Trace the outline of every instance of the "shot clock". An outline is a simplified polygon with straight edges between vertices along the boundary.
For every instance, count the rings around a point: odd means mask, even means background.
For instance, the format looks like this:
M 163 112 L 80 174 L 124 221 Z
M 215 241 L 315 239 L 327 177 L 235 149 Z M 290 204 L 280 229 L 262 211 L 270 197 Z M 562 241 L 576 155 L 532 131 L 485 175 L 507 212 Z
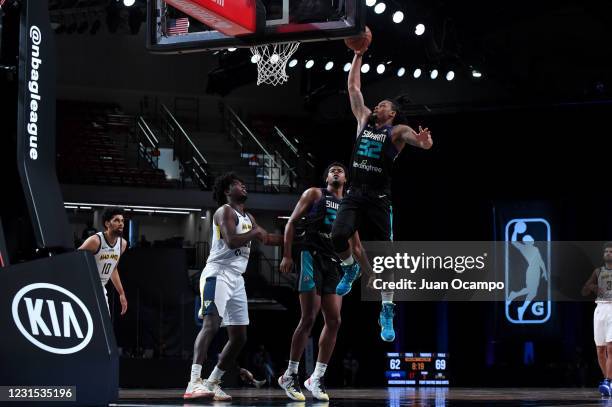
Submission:
M 388 385 L 393 386 L 449 386 L 448 363 L 448 353 L 387 353 L 387 369 L 385 373 Z

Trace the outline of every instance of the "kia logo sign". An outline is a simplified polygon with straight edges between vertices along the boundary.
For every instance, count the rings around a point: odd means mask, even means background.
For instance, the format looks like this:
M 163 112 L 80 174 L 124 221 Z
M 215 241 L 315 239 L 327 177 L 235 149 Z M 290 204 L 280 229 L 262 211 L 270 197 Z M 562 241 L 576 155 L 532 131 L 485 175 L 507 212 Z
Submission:
M 87 346 L 93 336 L 93 323 L 91 315 L 83 302 L 71 292 L 62 287 L 47 283 L 34 283 L 22 288 L 15 296 L 12 303 L 12 314 L 14 322 L 23 336 L 36 346 L 46 351 L 57 354 L 71 354 L 79 351 Z

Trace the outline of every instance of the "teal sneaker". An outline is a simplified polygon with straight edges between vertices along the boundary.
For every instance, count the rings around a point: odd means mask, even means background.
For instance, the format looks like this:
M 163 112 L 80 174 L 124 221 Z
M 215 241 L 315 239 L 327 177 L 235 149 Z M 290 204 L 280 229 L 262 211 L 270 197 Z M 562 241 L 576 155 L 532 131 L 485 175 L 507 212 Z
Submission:
M 336 295 L 343 296 L 349 293 L 351 290 L 353 282 L 357 279 L 360 274 L 360 265 L 355 261 L 352 265 L 348 266 L 342 265 L 343 275 L 341 279 L 336 288 Z
M 382 305 L 382 309 L 379 316 L 379 324 L 381 327 L 381 339 L 386 342 L 393 342 L 395 338 L 395 334 L 393 325 L 394 311 L 395 304 L 391 303 L 385 303 Z

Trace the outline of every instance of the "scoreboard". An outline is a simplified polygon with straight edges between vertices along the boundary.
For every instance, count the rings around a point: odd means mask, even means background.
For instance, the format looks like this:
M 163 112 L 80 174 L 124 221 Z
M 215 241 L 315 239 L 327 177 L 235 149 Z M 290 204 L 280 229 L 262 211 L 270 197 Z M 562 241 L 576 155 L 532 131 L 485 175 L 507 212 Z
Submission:
M 387 371 L 385 373 L 388 385 L 393 386 L 449 386 L 448 365 L 448 353 L 387 353 Z

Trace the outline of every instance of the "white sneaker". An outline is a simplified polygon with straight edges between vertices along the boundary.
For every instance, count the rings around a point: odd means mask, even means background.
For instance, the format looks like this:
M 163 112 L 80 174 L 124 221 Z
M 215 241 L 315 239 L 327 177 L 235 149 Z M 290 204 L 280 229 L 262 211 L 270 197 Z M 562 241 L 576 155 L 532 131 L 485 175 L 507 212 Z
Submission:
M 211 398 L 214 396 L 214 392 L 209 390 L 205 387 L 202 379 L 201 378 L 194 381 L 190 381 L 187 386 L 187 388 L 183 396 L 184 399 L 207 398 Z
M 304 387 L 311 392 L 314 398 L 321 401 L 329 401 L 329 397 L 325 389 L 323 377 L 317 378 L 313 378 L 311 375 L 304 383 Z
M 278 383 L 280 387 L 284 389 L 287 396 L 291 399 L 297 401 L 304 401 L 305 397 L 301 391 L 299 384 L 298 374 L 295 373 L 287 377 L 285 375 L 281 375 L 278 379 Z
M 220 386 L 221 381 L 204 380 L 203 384 L 206 389 L 214 394 L 213 400 L 218 401 L 231 401 L 232 397 L 223 391 Z

